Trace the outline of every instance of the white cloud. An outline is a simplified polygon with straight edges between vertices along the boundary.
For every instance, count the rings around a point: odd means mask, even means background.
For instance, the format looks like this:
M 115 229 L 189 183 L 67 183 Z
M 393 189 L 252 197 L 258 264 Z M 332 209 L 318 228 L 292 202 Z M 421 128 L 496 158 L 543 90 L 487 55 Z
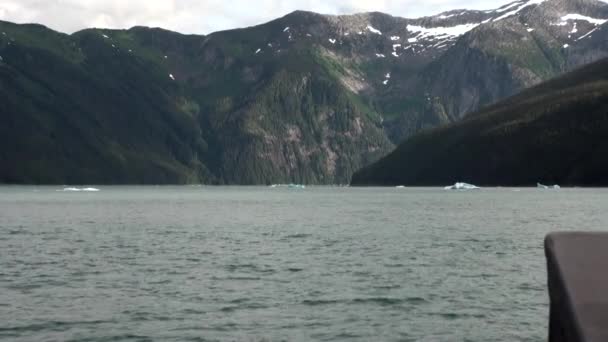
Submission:
M 0 20 L 22 23 L 29 22 L 41 23 L 57 30 L 70 33 L 88 27 L 127 28 L 137 25 L 161 27 L 184 33 L 208 33 L 219 30 L 255 25 L 274 19 L 294 10 L 299 9 L 331 14 L 343 14 L 372 11 L 378 11 L 405 17 L 415 17 L 434 14 L 456 8 L 481 9 L 496 8 L 510 0 L 338 0 L 233 0 L 229 1 L 221 0 L 0 0 Z

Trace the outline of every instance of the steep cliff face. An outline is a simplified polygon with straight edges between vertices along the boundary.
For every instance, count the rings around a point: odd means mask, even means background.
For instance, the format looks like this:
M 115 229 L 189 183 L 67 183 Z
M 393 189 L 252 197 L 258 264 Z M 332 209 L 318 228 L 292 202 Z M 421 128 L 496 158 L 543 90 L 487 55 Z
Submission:
M 33 182 L 178 183 L 191 182 L 251 184 L 289 182 L 312 183 L 348 183 L 353 172 L 390 152 L 395 144 L 420 131 L 453 122 L 484 105 L 493 103 L 520 90 L 607 55 L 606 33 L 607 3 L 590 0 L 519 0 L 495 10 L 483 11 L 456 10 L 429 17 L 408 20 L 376 12 L 337 17 L 299 11 L 262 25 L 206 35 L 184 35 L 159 29 L 136 27 L 129 30 L 85 30 L 68 36 L 37 25 L 17 25 L 0 22 L 0 97 L 0 118 L 5 122 L 0 155 L 4 167 L 0 172 L 1 182 Z

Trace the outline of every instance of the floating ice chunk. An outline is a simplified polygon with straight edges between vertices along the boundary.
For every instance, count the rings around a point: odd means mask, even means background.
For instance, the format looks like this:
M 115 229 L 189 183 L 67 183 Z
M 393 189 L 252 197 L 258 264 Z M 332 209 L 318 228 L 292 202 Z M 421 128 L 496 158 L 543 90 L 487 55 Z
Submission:
M 393 44 L 393 50 L 395 50 L 403 45 L 399 44 Z
M 410 43 L 414 43 L 418 41 L 418 39 L 416 38 L 408 38 L 408 42 Z
M 305 185 L 299 184 L 290 184 L 289 183 L 288 188 L 293 189 L 305 189 L 306 187 Z
M 105 35 L 107 34 L 102 34 L 102 37 L 108 39 L 109 39 L 109 36 Z
M 329 41 L 331 44 L 335 44 L 336 43 L 336 39 L 334 39 L 330 38 Z
M 563 48 L 568 48 L 569 46 L 569 44 L 565 44 L 564 43 Z
M 344 33 L 344 36 L 349 36 L 350 34 L 351 33 L 348 32 Z
M 361 30 L 360 32 L 359 30 L 358 35 L 363 35 L 364 34 Z
M 290 30 L 290 27 L 285 27 L 283 31 L 284 32 L 286 32 Z
M 175 81 L 175 76 L 174 78 L 173 74 L 169 74 L 170 79 Z
M 406 187 L 402 185 L 398 185 L 400 186 L 396 186 L 395 188 L 399 189 L 403 189 Z
M 391 73 L 387 73 L 385 76 L 385 78 L 390 79 L 391 77 Z
M 542 183 L 537 183 L 537 188 L 544 189 L 560 189 L 562 188 L 558 185 L 549 186 L 541 184 Z
M 382 83 L 385 85 L 387 85 L 389 81 L 388 79 L 384 80 Z
M 376 53 L 376 57 L 380 58 L 384 58 L 387 57 L 383 54 Z
M 376 29 L 370 25 L 369 26 L 368 24 L 366 29 L 373 33 L 380 35 L 382 35 L 382 32 Z
M 397 41 L 401 38 L 398 36 L 392 36 L 390 37 L 391 41 Z
M 458 182 L 451 186 L 447 186 L 443 189 L 448 190 L 476 190 L 481 188 L 471 184 L 460 182 Z
M 309 33 L 307 33 L 306 35 L 307 37 L 311 37 L 313 36 Z
M 529 28 L 528 27 L 527 32 L 532 32 L 536 29 L 530 28 Z
M 66 188 L 57 191 L 70 192 L 96 192 L 100 191 L 100 189 L 91 187 L 83 188 L 71 187 L 66 187 Z
M 257 54 L 261 52 L 261 48 L 258 48 L 255 52 L 255 54 Z
M 394 51 L 393 50 L 392 55 L 395 57 L 399 57 L 399 55 Z

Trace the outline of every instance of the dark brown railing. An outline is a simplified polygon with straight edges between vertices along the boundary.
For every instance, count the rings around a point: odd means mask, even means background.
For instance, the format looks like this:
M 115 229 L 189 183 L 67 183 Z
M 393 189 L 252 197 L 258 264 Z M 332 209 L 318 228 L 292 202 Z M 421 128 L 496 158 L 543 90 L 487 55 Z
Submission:
M 595 342 L 608 341 L 608 233 L 586 233 L 570 232 L 568 233 L 553 233 L 548 235 L 545 241 L 545 249 L 547 260 L 550 303 L 549 342 Z

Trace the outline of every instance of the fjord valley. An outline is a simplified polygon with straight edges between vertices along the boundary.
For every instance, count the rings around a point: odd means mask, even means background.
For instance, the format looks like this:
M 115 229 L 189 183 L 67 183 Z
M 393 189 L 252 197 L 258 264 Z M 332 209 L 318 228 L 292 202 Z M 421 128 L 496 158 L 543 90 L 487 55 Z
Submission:
M 348 184 L 353 173 L 389 154 L 400 142 L 421 131 L 459 121 L 480 108 L 608 55 L 607 33 L 608 3 L 591 0 L 520 0 L 493 10 L 455 10 L 428 17 L 407 19 L 376 12 L 337 16 L 297 11 L 262 25 L 204 35 L 186 35 L 155 28 L 137 27 L 127 30 L 88 29 L 68 35 L 37 25 L 0 24 L 0 182 L 40 184 L 160 184 L 173 183 L 244 184 L 295 183 L 318 184 Z
M 532 88 L 473 114 L 456 123 L 421 133 L 405 141 L 391 154 L 354 175 L 353 185 L 438 185 L 463 180 L 481 185 L 532 186 L 539 183 L 586 186 L 608 186 L 604 172 L 608 167 L 605 156 L 608 151 L 608 144 L 605 138 L 608 131 L 608 59 L 603 59 L 566 75 Z

